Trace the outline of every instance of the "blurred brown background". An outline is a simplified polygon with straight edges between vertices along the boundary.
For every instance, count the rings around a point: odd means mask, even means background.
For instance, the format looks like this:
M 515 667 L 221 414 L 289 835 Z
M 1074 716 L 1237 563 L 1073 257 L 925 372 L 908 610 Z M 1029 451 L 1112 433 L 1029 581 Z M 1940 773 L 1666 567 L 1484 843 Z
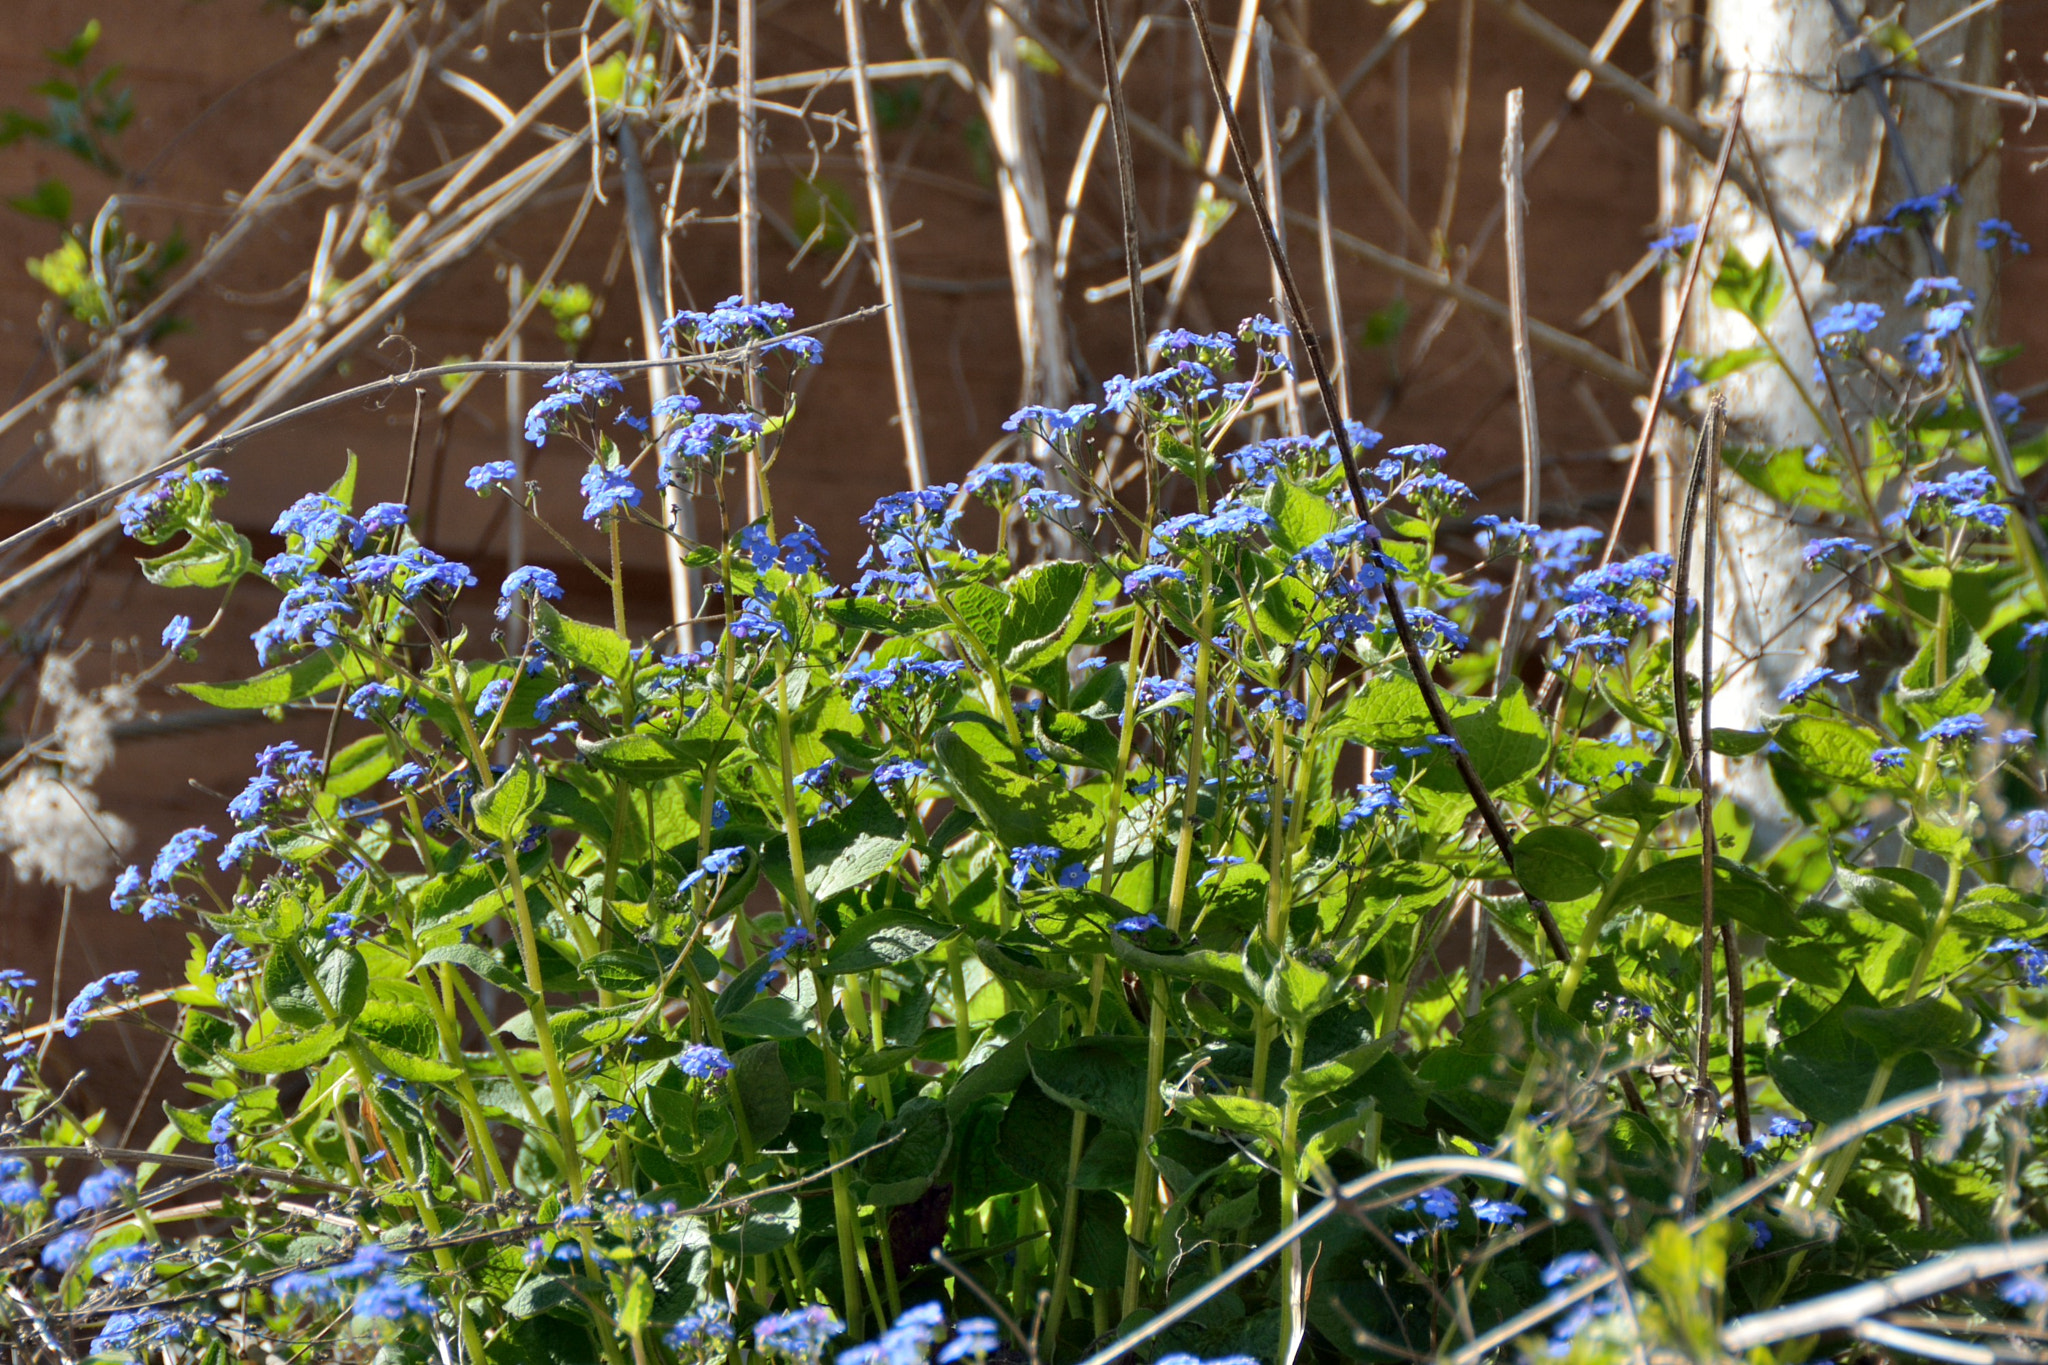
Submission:
M 263 0 L 9 0 L 0 105 L 40 111 L 45 47 L 62 46 L 95 17 L 105 30 L 88 72 L 118 62 L 136 114 L 114 147 L 122 173 L 102 176 L 30 138 L 0 150 L 0 194 L 22 194 L 52 175 L 71 183 L 80 220 L 116 191 L 130 230 L 202 246 L 323 99 L 381 19 L 380 7 L 300 43 L 304 16 Z M 1425 227 L 1443 219 L 1453 265 L 1498 204 L 1503 95 L 1525 86 L 1532 134 L 1562 112 L 1561 134 L 1529 178 L 1532 314 L 1567 330 L 1655 234 L 1658 196 L 1654 126 L 1600 86 L 1567 112 L 1571 66 L 1504 23 L 1489 0 L 1472 7 L 1470 111 L 1452 197 L 1447 197 L 1462 6 L 1435 0 L 1361 82 L 1345 106 Z M 967 91 L 942 76 L 885 82 L 878 99 L 909 333 L 933 480 L 956 479 L 986 452 L 1019 399 L 1017 336 L 987 120 Z M 1462 309 L 1419 367 L 1412 350 L 1435 298 L 1339 255 L 1354 412 L 1398 441 L 1436 441 L 1488 510 L 1510 511 L 1517 440 L 1505 332 Z M 854 518 L 904 479 L 885 329 L 874 318 L 831 332 L 775 471 L 777 513 L 815 524 L 846 579 L 863 545 Z M 313 393 L 479 350 L 507 321 L 509 267 L 533 277 L 556 248 L 590 180 L 585 153 L 313 385 Z M 133 571 L 131 547 L 114 542 L 1 605 L 0 678 L 14 682 L 9 734 L 34 733 L 32 671 L 43 650 L 88 645 L 80 676 L 96 683 L 158 658 L 161 625 L 175 611 L 206 619 L 210 596 L 149 589 Z M 233 259 L 177 307 L 181 327 L 156 343 L 189 401 L 307 309 L 308 272 L 328 206 L 350 198 L 349 167 L 340 165 L 261 219 Z M 500 123 L 463 81 L 518 109 L 574 51 L 581 8 L 503 4 L 419 91 L 383 178 L 400 225 L 435 188 L 405 184 L 491 137 Z M 768 113 L 761 164 L 762 296 L 791 303 L 802 325 L 878 299 L 868 259 L 819 245 L 797 259 L 806 179 L 842 188 L 858 222 L 867 220 L 853 133 Z M 145 717 L 132 725 L 98 791 L 107 807 L 135 824 L 138 860 L 186 824 L 228 828 L 220 807 L 251 771 L 250 754 L 288 733 L 317 746 L 326 728 L 313 720 L 182 729 Z M 267 554 L 276 510 L 339 474 L 347 450 L 362 457 L 361 501 L 400 496 L 415 405 L 410 391 L 329 410 L 245 443 L 220 463 L 235 479 L 225 507 Z M 460 486 L 470 465 L 508 453 L 505 383 L 486 378 L 444 419 L 440 386 L 427 387 L 414 520 L 435 547 L 476 567 L 480 614 L 505 566 L 504 500 L 480 501 Z M 1539 350 L 1548 522 L 1605 521 L 1618 479 L 1612 449 L 1638 422 L 1628 394 Z M 682 305 L 705 307 L 739 288 L 731 109 L 715 106 L 676 191 L 673 291 Z M 1122 276 L 1114 175 L 1105 139 L 1078 214 L 1064 304 L 1080 398 L 1132 364 L 1124 301 L 1086 302 L 1083 290 Z M 0 372 L 12 403 L 52 378 L 56 351 L 84 340 L 19 264 L 58 245 L 56 225 L 0 212 Z M 2020 390 L 2037 379 L 2048 320 L 2027 304 L 2048 265 L 2048 207 L 2023 111 L 2009 110 L 2003 168 L 2005 216 L 2045 245 L 2006 269 L 2002 340 L 2030 348 L 2002 379 Z M 589 285 L 598 305 L 582 358 L 641 353 L 616 162 L 557 278 Z M 134 965 L 152 987 L 182 972 L 184 928 L 114 917 L 99 890 L 75 897 L 57 1003 L 92 976 Z M 1207 137 L 1213 109 L 1179 5 L 1144 0 L 1157 24 L 1129 77 L 1132 110 L 1175 136 Z M 1253 222 L 1240 212 L 1201 257 L 1181 320 L 1204 327 L 1275 309 Z M 55 1072 L 89 1065 L 83 1106 L 115 1105 L 114 1137 L 160 1054 L 160 1038 L 132 1025 L 57 1044 Z M 81 490 L 76 471 L 40 459 L 49 408 L 0 435 L 0 533 L 16 532 Z M 839 12 L 825 0 L 763 0 L 759 17 L 762 78 L 843 64 Z M 1353 70 L 1413 7 L 1352 0 L 1286 0 L 1332 78 Z M 64 898 L 0 870 L 0 961 L 50 979 Z M 185 710 L 171 678 L 244 676 L 256 666 L 246 638 L 275 605 L 244 590 L 197 663 L 152 684 L 142 706 L 164 716 Z M 1091 107 L 1059 73 L 1034 74 L 1045 180 L 1056 216 Z M 1178 246 L 1199 178 L 1138 142 L 1146 262 Z M 1334 226 L 1398 252 L 1401 230 L 1334 132 L 1328 154 Z M 979 2 L 924 0 L 913 8 L 926 51 L 987 64 L 986 12 Z M 2009 80 L 2047 77 L 2048 2 L 2015 0 L 2001 7 Z M 1088 83 L 1101 76 L 1085 0 L 1038 0 L 1035 22 Z M 561 525 L 575 526 L 581 455 L 559 438 L 532 459 Z M 650 536 L 635 549 L 631 606 L 641 627 L 668 621 L 667 582 Z M 864 5 L 871 62 L 915 57 L 899 3 Z M 500 174 L 587 115 L 573 87 L 485 176 Z M 1542 0 L 1547 18 L 1589 44 L 1614 12 L 1608 0 Z M 1617 67 L 1651 79 L 1648 5 L 1613 51 Z M 1315 94 L 1283 43 L 1275 64 L 1278 108 L 1306 109 Z M 1491 232 L 1469 276 L 1488 295 L 1505 297 L 1501 239 Z M 521 333 L 528 358 L 563 358 L 551 318 L 538 313 Z M 1314 208 L 1314 162 L 1304 157 L 1284 180 L 1289 207 Z M 1631 297 L 1633 330 L 1656 344 L 1655 279 Z M 1389 345 L 1360 345 L 1369 319 L 1405 308 L 1410 321 Z M 1322 299 L 1311 232 L 1289 234 L 1313 301 Z M 598 587 L 564 571 L 574 613 L 602 617 Z M 848 111 L 847 86 L 826 85 L 810 99 L 813 114 Z M 353 276 L 368 264 L 358 244 L 338 242 L 335 272 Z M 400 76 L 413 50 L 400 43 L 365 85 Z M 483 11 L 477 0 L 453 0 L 427 34 Z M 1611 315 L 1585 334 L 1614 355 L 1625 348 Z M 557 548 L 529 535 L 529 554 L 567 570 Z M 1211 4 L 1220 43 L 1237 7 Z M 1111 5 L 1125 36 L 1142 7 Z

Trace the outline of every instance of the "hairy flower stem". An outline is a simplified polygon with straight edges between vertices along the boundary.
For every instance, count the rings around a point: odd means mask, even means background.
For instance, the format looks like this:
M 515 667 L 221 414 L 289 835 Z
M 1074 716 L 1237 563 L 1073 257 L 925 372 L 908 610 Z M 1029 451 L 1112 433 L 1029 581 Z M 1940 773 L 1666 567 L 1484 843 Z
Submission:
M 1905 1008 L 1916 1001 L 1934 957 L 1960 899 L 1965 859 L 1959 854 L 1949 859 L 1949 873 L 1940 910 L 1917 955 L 1903 996 L 1894 1008 Z M 1825 1210 L 1832 1206 L 1859 1159 L 1863 1139 L 1859 1137 L 1833 1154 L 1814 1180 L 1810 1177 L 1803 1191 L 1795 1189 L 1793 1200 L 1798 1201 L 1802 1192 L 1811 1191 L 1811 1208 Z M 1880 1061 L 1872 1075 L 1858 1112 L 1868 1112 L 1882 1102 L 1899 1058 L 1890 1055 Z M 1803 1247 L 1789 1256 L 1784 1276 L 1768 1303 L 1780 1301 L 1795 1282 L 1807 1251 Z
M 1061 1224 L 1051 1297 L 1046 1316 L 1045 1339 L 1056 1344 L 1070 1293 L 1073 1262 L 1077 1247 L 1080 1192 L 1077 1186 L 1080 1165 L 1084 1154 L 1087 1113 L 1076 1110 L 1071 1121 L 1066 1179 L 1062 1198 Z M 1090 985 L 1090 1006 L 1081 1036 L 1092 1036 L 1096 1030 L 1106 970 L 1105 955 L 1094 954 Z
M 513 895 L 515 919 L 528 988 L 530 1013 L 552 1101 L 563 1170 L 573 1200 L 580 1202 L 584 1196 L 584 1180 L 568 1083 L 553 1037 L 535 928 L 514 839 L 506 841 L 514 846 L 506 855 L 508 877 Z
M 1141 1249 L 1149 1245 L 1158 1178 L 1150 1160 L 1150 1145 L 1159 1130 L 1163 1107 L 1160 1088 L 1164 1075 L 1168 998 L 1162 978 L 1152 982 L 1144 1104 L 1136 1158 L 1130 1220 L 1130 1238 L 1122 1295 L 1122 1311 L 1126 1317 L 1139 1306 L 1140 1281 L 1143 1265 Z M 1180 825 L 1168 904 L 1166 928 L 1177 935 L 1183 922 L 1196 834 L 1196 816 L 1201 788 L 1215 625 L 1210 560 L 1205 552 L 1201 557 L 1200 587 L 1201 613 Z M 1196 479 L 1198 491 L 1204 481 Z
M 785 661 L 777 658 L 775 680 L 775 713 L 779 769 L 779 794 L 789 855 L 792 890 L 791 905 L 801 927 L 815 934 L 815 919 L 809 896 L 803 851 L 801 821 L 796 798 L 793 740 Z M 842 1164 L 847 1155 L 843 1138 L 832 1138 L 828 1146 L 834 1167 L 831 1184 L 847 1321 L 850 1334 L 857 1340 L 862 1333 L 862 1278 L 865 1271 L 871 1297 L 879 1309 L 880 1297 L 873 1294 L 872 1275 L 868 1270 L 858 1214 L 853 1202 L 848 1172 Z M 845 1083 L 829 1026 L 831 1009 L 830 988 L 812 974 L 818 985 L 815 1010 L 824 1062 L 826 1100 L 835 1112 L 846 1103 Z
M 386 1143 L 386 1152 L 396 1166 L 407 1190 L 411 1190 L 422 1228 L 437 1240 L 444 1232 L 429 1189 L 422 1187 L 403 1134 Z M 283 945 L 330 1027 L 344 1030 L 348 1027 L 298 943 L 287 940 Z M 376 1069 L 363 1044 L 347 1036 L 342 1048 L 360 1089 L 362 1104 L 372 1106 L 377 1092 Z M 483 1341 L 459 1291 L 455 1295 L 459 1328 L 466 1349 L 477 1359 L 482 1359 Z M 436 1267 L 456 1287 L 462 1272 L 450 1249 L 443 1246 L 434 1249 Z

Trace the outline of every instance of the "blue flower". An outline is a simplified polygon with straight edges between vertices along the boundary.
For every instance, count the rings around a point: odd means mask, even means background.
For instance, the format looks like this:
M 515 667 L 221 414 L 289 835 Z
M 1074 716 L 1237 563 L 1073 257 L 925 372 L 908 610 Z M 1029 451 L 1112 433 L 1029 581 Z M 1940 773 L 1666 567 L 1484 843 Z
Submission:
M 787 329 L 794 316 L 793 310 L 785 304 L 769 302 L 748 305 L 739 294 L 723 300 L 706 312 L 684 311 L 665 321 L 660 328 L 664 346 L 673 351 L 681 338 L 687 337 L 702 347 L 721 348 L 739 342 L 776 339 Z
M 1034 874 L 1047 875 L 1061 865 L 1064 854 L 1059 848 L 1043 845 L 1027 845 L 1010 850 L 1012 869 L 1010 883 L 1013 889 L 1021 891 Z
M 1701 386 L 1703 381 L 1698 371 L 1698 363 L 1694 358 L 1684 357 L 1675 362 L 1666 383 L 1665 394 L 1666 399 L 1675 399 Z
M 1002 425 L 1002 430 L 1014 432 L 1028 425 L 1039 427 L 1041 434 L 1049 438 L 1093 424 L 1099 409 L 1093 403 L 1079 403 L 1063 410 L 1039 405 L 1029 405 L 1012 414 Z
M 1941 187 L 1932 193 L 1908 197 L 1897 202 L 1883 216 L 1883 223 L 1895 227 L 1931 223 L 1945 214 L 1952 207 L 1962 202 L 1959 188 L 1952 184 Z
M 876 767 L 871 774 L 873 782 L 882 787 L 916 780 L 930 774 L 929 766 L 921 761 L 906 759 L 892 759 Z
M 1997 218 L 1986 218 L 1977 225 L 1976 248 L 1985 251 L 1993 251 L 2002 243 L 2015 255 L 2030 254 L 2030 247 L 2009 221 Z
M 1788 1139 L 1807 1135 L 1813 1131 L 1813 1125 L 1810 1121 L 1785 1118 L 1781 1116 L 1771 1118 L 1767 1126 L 1767 1136 L 1776 1139 Z
M 2000 1297 L 2015 1307 L 2028 1307 L 2048 1302 L 2048 1282 L 2036 1274 L 2026 1273 L 2008 1276 L 2000 1285 Z
M 1029 489 L 1043 486 L 1044 473 L 1034 465 L 1018 462 L 1000 462 L 982 466 L 970 472 L 962 483 L 968 494 L 996 504 L 1013 500 Z
M 420 781 L 427 776 L 427 768 L 415 761 L 409 761 L 392 770 L 386 779 L 395 786 L 406 789 L 417 786 Z
M 637 507 L 642 501 L 642 493 L 632 482 L 631 477 L 623 468 L 611 467 L 594 460 L 580 480 L 580 488 L 587 500 L 582 516 L 587 521 L 596 522 L 607 515 L 617 513 L 628 507 Z
M 763 432 L 761 421 L 749 414 L 700 414 L 683 425 L 672 428 L 663 435 L 661 443 L 661 478 L 664 483 L 679 487 L 688 483 L 697 468 L 723 459 L 753 443 Z
M 556 709 L 579 700 L 584 689 L 581 684 L 571 681 L 553 690 L 538 700 L 534 706 L 534 715 L 537 722 L 543 725 L 549 723 Z
M 733 1069 L 731 1059 L 723 1050 L 707 1045 L 693 1044 L 686 1047 L 677 1059 L 678 1068 L 686 1075 L 699 1079 L 712 1080 L 721 1079 Z
M 368 720 L 376 716 L 386 715 L 406 701 L 405 693 L 396 686 L 379 682 L 369 682 L 356 689 L 346 700 L 345 707 L 358 720 Z
M 498 620 L 506 620 L 520 595 L 530 595 L 538 599 L 561 600 L 563 592 L 554 573 L 550 570 L 539 566 L 527 565 L 516 569 L 503 580 L 498 604 L 495 613 Z
M 1825 565 L 1838 564 L 1843 557 L 1870 553 L 1872 546 L 1851 537 L 1826 537 L 1807 542 L 1802 548 L 1802 558 L 1808 570 L 1816 570 Z
M 480 692 L 472 713 L 479 719 L 497 712 L 512 692 L 513 685 L 511 679 L 501 678 L 487 683 Z
M 75 1228 L 60 1234 L 45 1245 L 40 1256 L 40 1261 L 46 1268 L 61 1272 L 69 1272 L 84 1256 L 92 1242 L 92 1232 L 86 1228 Z
M 234 866 L 245 864 L 250 857 L 259 852 L 269 852 L 268 827 L 259 826 L 239 832 L 228 840 L 217 860 L 218 867 L 224 871 Z
M 161 890 L 167 889 L 176 875 L 196 859 L 203 845 L 218 837 L 205 827 L 191 827 L 176 834 L 163 846 L 152 863 L 148 881 L 152 889 Z
M 1168 565 L 1145 565 L 1124 577 L 1122 587 L 1125 594 L 1135 599 L 1153 595 L 1165 583 L 1173 582 L 1185 585 L 1189 581 L 1186 573 L 1181 569 Z
M 1871 755 L 1871 762 L 1874 770 L 1880 772 L 1896 771 L 1903 768 L 1909 755 L 1908 748 L 1892 746 L 1875 749 Z
M 735 1335 L 727 1306 L 714 1298 L 678 1321 L 665 1336 L 665 1342 L 685 1359 L 694 1362 L 706 1362 L 725 1358 L 727 1346 L 734 1341 Z
M 1855 681 L 1860 675 L 1855 671 L 1834 671 L 1822 667 L 1808 671 L 1785 686 L 1779 693 L 1779 701 L 1786 703 L 1795 703 L 1805 700 L 1811 693 L 1830 682 L 1845 685 Z
M 1837 351 L 1877 330 L 1885 316 L 1883 307 L 1872 302 L 1844 301 L 1834 305 L 1814 323 L 1814 338 L 1827 349 Z
M 1439 1220 L 1454 1219 L 1459 1209 L 1459 1200 L 1453 1192 L 1442 1187 L 1435 1187 L 1421 1192 L 1417 1201 L 1425 1214 Z
M 503 484 L 509 488 L 518 478 L 517 465 L 511 460 L 497 460 L 475 466 L 469 472 L 464 483 L 468 489 L 486 494 L 494 484 Z
M 1144 914 L 1126 918 L 1115 923 L 1112 927 L 1117 932 L 1133 936 L 1142 934 L 1150 930 L 1162 927 L 1162 922 L 1156 915 Z
M 1474 1215 L 1483 1222 L 1496 1225 L 1504 1225 L 1526 1218 L 1526 1211 L 1520 1206 L 1511 1202 L 1479 1198 L 1472 1201 Z
M 755 1346 L 763 1353 L 799 1365 L 816 1365 L 829 1341 L 844 1332 L 844 1326 L 828 1308 L 816 1306 L 766 1316 L 756 1323 L 754 1330 Z
M 983 1361 L 1000 1347 L 1000 1339 L 995 1321 L 985 1317 L 977 1317 L 962 1320 L 957 1324 L 954 1337 L 943 1346 L 936 1357 L 936 1365 L 954 1365 L 971 1357 L 977 1362 Z
M 1674 227 L 1666 234 L 1651 242 L 1646 250 L 1653 254 L 1678 254 L 1697 240 L 1700 229 L 1699 224 L 1682 224 Z
M 173 616 L 162 632 L 161 644 L 165 649 L 175 652 L 182 651 L 191 633 L 191 619 L 183 614 Z
M 1919 737 L 1923 743 L 1931 740 L 1947 742 L 1974 743 L 1983 738 L 1987 725 L 1982 716 L 1973 712 L 1941 720 L 1921 733 Z
M 346 537 L 352 549 L 361 547 L 365 534 L 362 524 L 349 514 L 343 503 L 327 493 L 310 493 L 303 496 L 278 516 L 271 533 L 298 542 L 291 547 L 297 549 L 301 546 L 331 546 Z
M 112 989 L 129 990 L 139 981 L 139 971 L 128 970 L 111 973 L 88 983 L 81 989 L 67 1006 L 64 1015 L 64 1032 L 67 1037 L 77 1037 L 87 1022 L 87 1017 Z

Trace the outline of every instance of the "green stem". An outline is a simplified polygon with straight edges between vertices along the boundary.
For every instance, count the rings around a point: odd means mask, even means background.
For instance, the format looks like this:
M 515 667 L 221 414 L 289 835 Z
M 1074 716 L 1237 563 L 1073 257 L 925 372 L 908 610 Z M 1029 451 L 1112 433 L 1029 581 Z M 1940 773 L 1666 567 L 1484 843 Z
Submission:
M 1143 1268 L 1142 1249 L 1149 1244 L 1157 1178 L 1148 1151 L 1163 1118 L 1163 1102 L 1159 1089 L 1163 1080 L 1168 1002 L 1163 980 L 1155 979 L 1151 986 L 1151 1016 L 1148 1027 L 1147 1074 L 1131 1202 L 1130 1235 L 1122 1294 L 1123 1313 L 1127 1316 L 1139 1306 L 1140 1282 Z M 1214 608 L 1209 561 L 1206 553 L 1201 558 L 1200 595 L 1202 605 L 1183 797 L 1166 925 L 1176 935 L 1183 921 L 1194 847 L 1197 808 L 1201 789 L 1214 629 Z
M 795 796 L 795 774 L 786 664 L 778 657 L 775 678 L 776 721 L 781 802 L 785 837 L 789 847 L 793 910 L 804 930 L 815 934 L 815 921 L 807 884 L 800 819 Z M 867 1269 L 857 1210 L 853 1202 L 848 1172 L 842 1163 L 847 1155 L 843 1140 L 834 1137 L 827 1146 L 834 1165 L 831 1184 L 848 1328 L 853 1339 L 860 1339 L 862 1324 L 862 1275 Z M 845 1083 L 829 1026 L 831 985 L 812 974 L 817 989 L 816 1020 L 824 1062 L 826 1097 L 831 1112 L 839 1112 L 846 1103 Z M 870 1300 L 880 1305 L 868 1273 Z

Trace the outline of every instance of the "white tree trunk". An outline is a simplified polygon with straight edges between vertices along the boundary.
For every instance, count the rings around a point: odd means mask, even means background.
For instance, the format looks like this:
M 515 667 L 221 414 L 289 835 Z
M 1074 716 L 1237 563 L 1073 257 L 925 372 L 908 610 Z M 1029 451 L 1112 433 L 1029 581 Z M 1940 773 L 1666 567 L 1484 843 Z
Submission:
M 1828 0 L 1705 0 L 1698 112 L 1720 124 L 1747 84 L 1743 118 L 1789 242 L 1801 229 L 1817 234 L 1813 250 L 1792 249 L 1814 316 L 1845 299 L 1879 303 L 1888 313 L 1880 341 L 1893 341 L 1912 325 L 1901 299 L 1906 283 L 1929 270 L 1917 240 L 1893 238 L 1876 254 L 1830 249 L 1854 227 L 1908 194 L 1901 154 L 1926 192 L 1957 183 L 1964 200 L 1937 231 L 1952 266 L 1989 314 L 1991 278 L 1982 254 L 1972 249 L 1974 223 L 1998 211 L 1997 118 L 1989 106 L 1906 80 L 1888 87 L 1904 145 L 1888 147 L 1875 102 L 1853 79 L 1864 63 L 1842 33 Z M 1799 549 L 1817 529 L 1730 475 L 1723 480 L 1722 553 L 1716 581 L 1716 723 L 1748 727 L 1778 708 L 1777 694 L 1788 681 L 1822 662 L 1847 603 L 1837 575 L 1815 576 L 1804 569 Z M 1812 341 L 1789 292 L 1769 332 L 1797 376 L 1761 362 L 1721 382 L 1730 410 L 1730 445 L 1760 449 L 1801 448 L 1829 439 L 1801 391 L 1825 412 L 1826 393 L 1811 383 Z M 1747 319 L 1708 302 L 1708 288 L 1724 250 L 1735 249 L 1753 265 L 1777 253 L 1769 218 L 1732 183 L 1724 187 L 1681 349 L 1702 357 L 1759 344 Z M 1927 71 L 1954 79 L 1996 85 L 1997 13 L 1995 7 L 1941 33 L 1919 53 Z M 1906 0 L 1897 22 L 1916 36 L 1966 7 L 1966 0 Z M 1713 168 L 1685 157 L 1691 222 L 1704 215 Z M 1736 775 L 1738 795 L 1768 809 L 1776 804 L 1762 771 Z M 1858 425 L 1858 394 L 1852 384 L 1841 389 L 1853 430 Z

